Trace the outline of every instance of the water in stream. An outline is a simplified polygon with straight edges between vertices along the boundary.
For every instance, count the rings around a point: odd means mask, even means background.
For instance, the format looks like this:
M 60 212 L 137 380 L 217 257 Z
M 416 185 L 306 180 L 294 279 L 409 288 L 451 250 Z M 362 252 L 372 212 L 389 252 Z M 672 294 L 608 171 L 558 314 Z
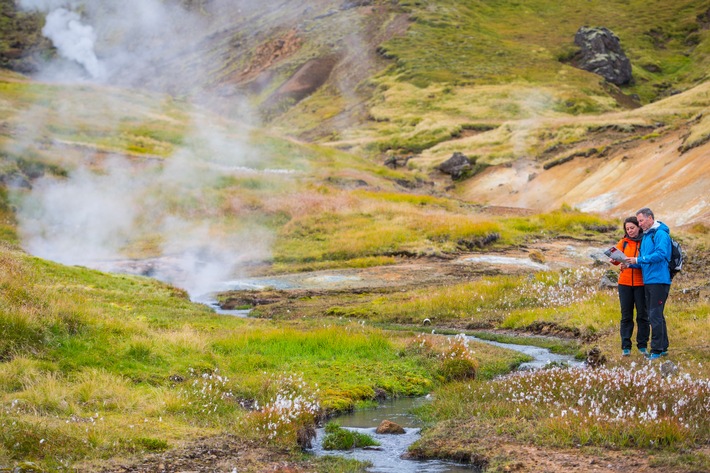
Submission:
M 322 441 L 325 435 L 324 428 L 318 429 L 312 452 L 316 455 L 335 455 L 372 463 L 367 471 L 375 473 L 395 472 L 400 473 L 449 473 L 474 471 L 472 466 L 437 460 L 418 460 L 402 458 L 412 443 L 419 439 L 421 426 L 418 418 L 411 413 L 412 408 L 427 402 L 427 398 L 404 398 L 388 401 L 373 409 L 363 409 L 337 417 L 336 422 L 345 428 L 367 434 L 382 444 L 375 449 L 356 449 L 348 451 L 327 451 L 322 448 Z M 297 280 L 295 275 L 278 278 L 256 278 L 232 281 L 224 285 L 231 290 L 261 289 L 268 287 L 287 289 L 305 285 L 319 287 L 337 285 L 346 281 L 350 284 L 368 284 L 356 275 L 325 273 L 313 274 L 304 280 Z M 573 366 L 581 364 L 571 356 L 554 354 L 547 349 L 535 346 L 511 344 L 484 340 L 474 337 L 468 337 L 473 341 L 490 344 L 528 354 L 533 360 L 522 364 L 519 369 L 539 369 L 550 363 L 564 363 Z M 248 316 L 249 310 L 224 310 L 219 307 L 214 299 L 214 295 L 207 294 L 195 300 L 207 304 L 220 314 L 243 317 Z M 389 420 L 402 426 L 405 430 L 405 434 L 398 435 L 386 434 L 377 434 L 375 430 L 383 420 Z
M 420 424 L 417 418 L 410 413 L 410 409 L 429 401 L 425 398 L 403 398 L 384 402 L 376 408 L 359 410 L 339 417 L 335 421 L 343 427 L 369 435 L 381 444 L 376 450 L 358 449 L 347 451 L 327 451 L 322 448 L 322 441 L 325 434 L 323 428 L 317 430 L 317 437 L 314 441 L 313 453 L 317 455 L 335 455 L 370 462 L 374 465 L 366 470 L 372 472 L 424 473 L 435 472 L 472 472 L 470 466 L 437 460 L 425 460 L 403 459 L 402 455 L 406 453 L 409 446 L 420 437 Z M 389 420 L 402 426 L 405 430 L 405 434 L 377 434 L 375 430 L 383 420 Z
M 400 473 L 459 472 L 472 472 L 472 466 L 437 460 L 428 460 L 424 461 L 401 458 L 411 444 L 420 437 L 420 426 L 416 417 L 411 413 L 411 409 L 428 401 L 427 398 L 404 398 L 385 402 L 376 408 L 360 410 L 337 417 L 336 422 L 345 428 L 370 435 L 381 444 L 378 450 L 357 449 L 349 451 L 325 451 L 321 446 L 324 435 L 324 429 L 318 429 L 312 452 L 317 455 L 336 455 L 371 462 L 372 466 L 367 471 L 377 473 L 396 472 Z M 572 367 L 581 364 L 571 356 L 554 354 L 547 349 L 534 346 L 511 344 L 484 340 L 474 337 L 468 337 L 472 340 L 518 351 L 533 357 L 532 361 L 522 364 L 519 369 L 538 369 L 550 363 L 566 363 Z M 376 435 L 375 430 L 383 420 L 389 420 L 398 424 L 405 428 L 405 435 Z

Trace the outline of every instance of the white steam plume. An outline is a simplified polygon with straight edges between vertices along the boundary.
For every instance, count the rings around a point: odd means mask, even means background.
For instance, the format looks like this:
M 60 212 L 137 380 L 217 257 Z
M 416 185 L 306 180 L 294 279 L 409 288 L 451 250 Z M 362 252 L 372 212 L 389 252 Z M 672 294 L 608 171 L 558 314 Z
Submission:
M 32 254 L 65 264 L 80 265 L 109 271 L 148 275 L 186 289 L 193 298 L 219 289 L 223 282 L 234 277 L 245 263 L 259 261 L 269 256 L 272 234 L 261 226 L 234 230 L 210 219 L 220 213 L 205 209 L 202 215 L 185 216 L 180 204 L 185 196 L 200 196 L 203 190 L 212 187 L 221 174 L 212 170 L 209 163 L 199 162 L 186 151 L 160 165 L 136 167 L 123 158 L 114 158 L 108 161 L 98 173 L 79 167 L 66 178 L 45 177 L 35 182 L 31 195 L 23 200 L 18 210 L 18 226 L 25 248 Z M 127 245 L 142 240 L 158 242 L 158 254 L 144 260 L 132 260 L 125 256 Z M 237 144 L 231 156 L 233 164 L 239 162 L 238 150 L 244 147 Z
M 82 23 L 79 14 L 63 8 L 58 8 L 47 15 L 45 24 L 42 33 L 51 40 L 62 57 L 74 61 L 83 66 L 93 79 L 103 79 L 105 72 L 94 51 L 96 36 L 92 27 Z
M 55 61 L 46 65 L 39 75 L 40 79 L 67 82 L 73 82 L 83 79 L 74 66 L 81 66 L 90 81 L 118 85 L 145 85 L 145 80 L 154 77 L 159 85 L 161 77 L 161 65 L 166 59 L 182 55 L 191 50 L 195 40 L 209 27 L 201 15 L 191 14 L 175 3 L 171 4 L 157 0 L 124 0 L 120 1 L 100 0 L 19 0 L 18 5 L 25 10 L 39 11 L 47 15 L 43 33 L 52 42 L 63 61 Z M 183 81 L 187 78 L 177 78 L 172 75 L 169 80 Z M 191 83 L 201 79 L 193 77 Z
M 199 202 L 204 190 L 215 187 L 223 172 L 254 164 L 258 157 L 239 137 L 225 131 L 205 115 L 193 118 L 193 125 L 184 138 L 185 145 L 159 163 L 115 157 L 101 164 L 103 157 L 87 155 L 85 159 L 93 163 L 91 169 L 76 161 L 78 153 L 64 153 L 62 148 L 74 141 L 70 130 L 55 140 L 47 130 L 52 123 L 60 123 L 67 129 L 74 123 L 83 128 L 95 121 L 103 131 L 114 129 L 118 137 L 123 118 L 140 114 L 143 107 L 126 104 L 108 94 L 92 103 L 75 103 L 71 96 L 56 99 L 57 105 L 50 112 L 43 106 L 31 107 L 23 113 L 22 126 L 26 140 L 14 142 L 12 153 L 35 152 L 38 140 L 43 142 L 42 154 L 52 154 L 56 162 L 70 170 L 67 178 L 47 177 L 34 182 L 32 192 L 18 207 L 18 224 L 24 247 L 33 254 L 67 264 L 77 264 L 104 270 L 145 274 L 174 284 L 185 289 L 194 297 L 221 287 L 220 283 L 236 276 L 247 261 L 258 261 L 269 257 L 272 234 L 265 228 L 220 222 L 220 211 L 205 210 L 206 216 L 182 208 L 181 196 L 190 191 Z M 202 38 L 209 26 L 204 16 L 190 14 L 177 3 L 155 0 L 19 0 L 20 7 L 45 13 L 46 21 L 43 31 L 57 49 L 60 59 L 46 65 L 37 76 L 43 80 L 76 83 L 92 82 L 120 86 L 144 85 L 152 79 L 151 88 L 159 93 L 176 84 L 179 91 L 206 84 L 204 67 L 192 67 L 189 74 L 175 74 L 175 67 L 166 75 L 165 60 L 181 66 L 183 57 L 199 58 L 199 54 L 190 56 L 196 38 Z M 136 250 L 135 241 L 147 243 L 151 257 L 141 261 L 128 259 L 127 252 Z M 244 101 L 232 106 L 248 123 L 249 109 Z
M 114 257 L 129 239 L 132 226 L 137 214 L 137 208 L 126 203 L 125 196 L 131 195 L 140 185 L 116 162 L 110 166 L 108 174 L 98 175 L 81 168 L 66 181 L 43 179 L 36 183 L 31 198 L 24 201 L 18 211 L 19 225 L 25 248 L 37 256 L 67 264 L 80 264 Z

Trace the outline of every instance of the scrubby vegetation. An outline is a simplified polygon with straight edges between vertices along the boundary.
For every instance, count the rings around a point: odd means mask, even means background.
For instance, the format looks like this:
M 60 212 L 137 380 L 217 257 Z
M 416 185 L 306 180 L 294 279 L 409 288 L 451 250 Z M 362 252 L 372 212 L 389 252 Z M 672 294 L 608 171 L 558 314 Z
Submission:
M 263 323 L 219 316 L 203 306 L 191 303 L 181 291 L 145 278 L 109 275 L 82 268 L 68 268 L 30 257 L 4 243 L 1 250 L 2 262 L 0 305 L 2 334 L 0 377 L 0 464 L 27 460 L 38 461 L 50 468 L 67 467 L 82 459 L 164 450 L 182 437 L 231 429 L 276 445 L 296 448 L 303 439 L 300 429 L 311 426 L 324 411 L 351 409 L 357 402 L 371 400 L 377 387 L 393 395 L 421 395 L 434 387 L 434 367 L 416 357 L 402 358 L 397 356 L 407 337 L 386 337 L 382 332 L 355 324 L 319 326 Z

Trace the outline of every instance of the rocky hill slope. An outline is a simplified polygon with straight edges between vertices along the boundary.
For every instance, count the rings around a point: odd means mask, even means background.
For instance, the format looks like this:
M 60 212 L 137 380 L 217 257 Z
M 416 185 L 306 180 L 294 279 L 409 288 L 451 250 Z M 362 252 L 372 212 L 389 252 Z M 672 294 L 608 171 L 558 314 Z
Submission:
M 709 138 L 710 9 L 704 1 L 652 2 L 594 1 L 571 5 L 543 0 L 528 2 L 385 1 L 377 0 L 286 2 L 229 2 L 221 0 L 125 2 L 119 7 L 106 2 L 75 2 L 73 10 L 56 2 L 4 1 L 0 57 L 5 65 L 46 81 L 86 81 L 109 86 L 146 89 L 197 102 L 229 117 L 244 120 L 299 140 L 334 147 L 410 173 L 412 183 L 401 192 L 433 192 L 474 202 L 548 210 L 563 204 L 620 217 L 648 204 L 672 225 L 709 223 L 705 157 Z M 628 57 L 632 80 L 617 82 L 580 68 L 580 47 L 574 36 L 583 26 L 603 26 L 619 39 L 620 52 Z M 455 153 L 461 153 L 471 166 L 454 180 L 438 168 Z M 71 48 L 81 39 L 84 49 Z

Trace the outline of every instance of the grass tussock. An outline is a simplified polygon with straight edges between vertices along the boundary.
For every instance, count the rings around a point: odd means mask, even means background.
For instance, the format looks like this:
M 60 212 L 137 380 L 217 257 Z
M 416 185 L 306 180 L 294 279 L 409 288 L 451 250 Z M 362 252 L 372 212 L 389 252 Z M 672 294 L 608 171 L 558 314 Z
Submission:
M 699 116 L 696 121 L 692 126 L 690 132 L 685 139 L 684 143 L 681 148 L 682 151 L 687 151 L 703 144 L 710 140 L 710 115 L 706 114 Z
M 351 450 L 356 448 L 360 448 L 372 446 L 379 446 L 380 444 L 369 435 L 345 429 L 335 422 L 329 422 L 325 427 L 326 435 L 323 440 L 323 448 L 326 450 Z

